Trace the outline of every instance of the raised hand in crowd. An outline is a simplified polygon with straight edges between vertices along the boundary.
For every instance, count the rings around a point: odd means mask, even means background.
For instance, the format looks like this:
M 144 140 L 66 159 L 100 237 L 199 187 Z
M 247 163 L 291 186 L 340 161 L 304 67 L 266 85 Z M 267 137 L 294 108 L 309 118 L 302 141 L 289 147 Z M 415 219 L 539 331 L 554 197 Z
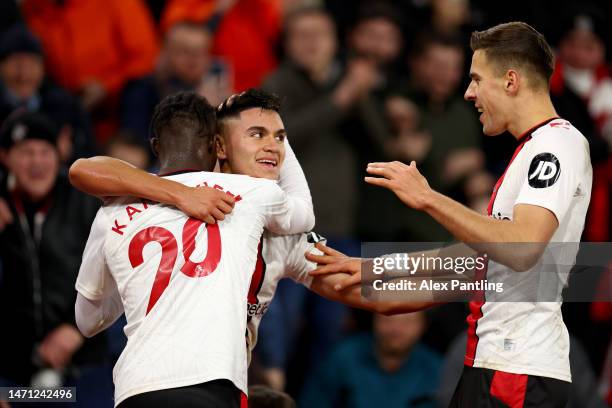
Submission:
M 346 74 L 336 89 L 333 95 L 334 102 L 339 106 L 343 108 L 348 108 L 367 95 L 374 87 L 378 80 L 378 73 L 374 64 L 364 59 L 354 59 L 348 63 Z

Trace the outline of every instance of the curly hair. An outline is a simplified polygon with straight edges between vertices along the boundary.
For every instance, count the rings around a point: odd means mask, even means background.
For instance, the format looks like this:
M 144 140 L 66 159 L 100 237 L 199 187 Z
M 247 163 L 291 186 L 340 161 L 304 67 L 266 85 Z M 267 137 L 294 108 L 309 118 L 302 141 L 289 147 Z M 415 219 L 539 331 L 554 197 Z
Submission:
M 165 97 L 155 108 L 151 123 L 151 137 L 159 139 L 163 137 L 172 137 L 172 135 L 187 134 L 212 140 L 217 130 L 215 110 L 206 99 L 193 92 L 181 92 Z

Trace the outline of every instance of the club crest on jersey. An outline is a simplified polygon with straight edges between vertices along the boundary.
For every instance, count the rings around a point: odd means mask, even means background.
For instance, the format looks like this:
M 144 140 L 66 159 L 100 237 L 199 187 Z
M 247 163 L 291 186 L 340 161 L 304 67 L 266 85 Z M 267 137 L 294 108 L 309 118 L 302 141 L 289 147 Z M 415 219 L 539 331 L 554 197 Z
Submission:
M 557 157 L 551 153 L 540 153 L 534 157 L 530 165 L 528 176 L 529 185 L 534 188 L 545 188 L 554 185 L 560 176 L 561 168 L 560 163 Z

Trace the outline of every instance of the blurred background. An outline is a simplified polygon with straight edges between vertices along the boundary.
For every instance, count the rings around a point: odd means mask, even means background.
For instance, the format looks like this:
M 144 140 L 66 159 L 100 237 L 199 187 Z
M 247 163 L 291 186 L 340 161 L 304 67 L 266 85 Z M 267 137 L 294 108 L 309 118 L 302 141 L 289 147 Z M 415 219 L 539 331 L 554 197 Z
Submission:
M 329 239 L 331 245 L 351 255 L 358 255 L 361 241 L 447 241 L 450 235 L 425 214 L 407 209 L 390 192 L 362 183 L 366 162 L 414 159 L 432 187 L 481 212 L 485 211 L 493 185 L 505 168 L 517 142 L 509 134 L 487 139 L 482 133 L 475 108 L 463 100 L 470 64 L 469 33 L 503 22 L 523 20 L 544 34 L 557 53 L 551 92 L 558 114 L 571 122 L 589 139 L 594 173 L 593 193 L 583 240 L 610 242 L 612 182 L 612 77 L 609 67 L 611 1 L 519 0 L 504 4 L 483 0 L 397 0 L 393 1 L 291 0 L 1 0 L 0 5 L 0 123 L 29 112 L 28 121 L 58 150 L 59 164 L 52 149 L 38 148 L 23 152 L 13 145 L 0 145 L 0 322 L 0 386 L 61 383 L 78 386 L 81 406 L 112 406 L 111 368 L 125 343 L 121 321 L 108 331 L 84 342 L 74 327 L 74 284 L 80 259 L 98 203 L 73 191 L 66 181 L 66 169 L 75 159 L 100 154 L 113 156 L 154 172 L 156 164 L 148 146 L 149 123 L 155 105 L 166 95 L 182 90 L 195 90 L 215 105 L 232 93 L 260 86 L 282 97 L 284 120 L 291 144 L 309 180 L 317 218 L 316 231 Z M 434 407 L 447 405 L 460 374 L 464 350 L 467 306 L 457 302 L 422 313 L 394 317 L 374 316 L 322 300 L 291 280 L 283 280 L 260 328 L 260 338 L 251 367 L 250 380 L 287 391 L 302 406 L 337 406 Z M 565 303 L 564 317 L 572 337 L 573 407 L 612 406 L 611 303 Z M 41 175 L 27 174 L 19 154 L 41 161 Z M 604 273 L 600 285 L 592 290 L 610 293 L 612 280 Z M 21 189 L 36 199 L 21 200 Z

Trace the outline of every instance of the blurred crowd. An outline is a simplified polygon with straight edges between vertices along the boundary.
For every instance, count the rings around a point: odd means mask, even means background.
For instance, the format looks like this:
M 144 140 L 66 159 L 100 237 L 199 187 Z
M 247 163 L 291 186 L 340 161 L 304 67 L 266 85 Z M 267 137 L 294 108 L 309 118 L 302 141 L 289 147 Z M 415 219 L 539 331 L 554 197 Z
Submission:
M 452 237 L 426 214 L 406 208 L 390 192 L 363 183 L 367 162 L 414 160 L 432 187 L 481 212 L 485 210 L 494 184 L 507 165 L 516 142 L 509 134 L 489 139 L 483 135 L 475 108 L 463 100 L 470 62 L 469 33 L 502 22 L 522 19 L 543 33 L 558 53 L 550 90 L 559 115 L 573 123 L 589 140 L 594 171 L 593 195 L 584 235 L 586 241 L 610 241 L 612 184 L 612 78 L 606 49 L 612 45 L 610 29 L 611 2 L 515 1 L 503 9 L 485 0 L 390 0 L 384 1 L 298 0 L 3 0 L 0 4 L 0 314 L 0 386 L 60 383 L 78 386 L 83 406 L 113 406 L 110 370 L 124 343 L 121 321 L 107 333 L 83 341 L 74 324 L 74 284 L 90 225 L 100 203 L 75 191 L 67 181 L 66 168 L 77 159 L 103 153 L 155 172 L 156 164 L 148 144 L 153 107 L 165 96 L 181 90 L 195 90 L 214 105 L 235 92 L 258 86 L 279 95 L 289 140 L 308 178 L 315 207 L 316 231 L 327 238 L 330 246 L 358 257 L 362 241 L 445 242 Z M 458 302 L 424 313 L 391 317 L 373 316 L 324 300 L 291 281 L 282 282 L 261 326 L 260 340 L 251 369 L 251 381 L 287 391 L 304 407 L 346 406 L 433 407 L 447 404 L 459 376 L 467 306 Z M 607 304 L 564 304 L 565 320 L 572 334 L 573 407 L 597 407 L 612 403 L 611 307 Z

